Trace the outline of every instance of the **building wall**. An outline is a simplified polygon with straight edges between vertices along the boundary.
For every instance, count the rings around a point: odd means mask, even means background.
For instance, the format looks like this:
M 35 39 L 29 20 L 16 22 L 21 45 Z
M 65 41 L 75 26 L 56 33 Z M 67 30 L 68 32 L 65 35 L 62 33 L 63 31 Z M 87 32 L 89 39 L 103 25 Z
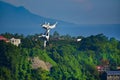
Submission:
M 20 41 L 22 40 L 13 38 L 9 40 L 11 41 L 10 42 L 15 45 L 18 46 L 20 46 L 18 45 L 22 42 Z
M 108 75 L 107 78 L 107 80 L 120 80 L 120 75 Z
M 120 80 L 120 71 L 108 71 L 106 72 L 107 74 L 107 80 Z

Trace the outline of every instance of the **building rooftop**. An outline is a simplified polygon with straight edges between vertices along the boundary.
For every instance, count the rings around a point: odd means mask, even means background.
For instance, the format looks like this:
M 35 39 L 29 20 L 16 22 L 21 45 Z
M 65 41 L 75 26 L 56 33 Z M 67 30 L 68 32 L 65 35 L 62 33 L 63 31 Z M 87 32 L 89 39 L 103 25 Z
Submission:
M 106 71 L 107 75 L 120 75 L 120 71 Z
M 9 40 L 3 36 L 0 36 L 0 40 L 2 40 L 6 42 L 9 42 Z

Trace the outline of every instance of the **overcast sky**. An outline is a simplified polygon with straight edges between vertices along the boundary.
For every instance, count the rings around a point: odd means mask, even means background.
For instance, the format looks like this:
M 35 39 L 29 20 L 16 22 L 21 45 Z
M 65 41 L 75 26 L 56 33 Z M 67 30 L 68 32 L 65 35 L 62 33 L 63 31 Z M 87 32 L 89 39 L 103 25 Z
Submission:
M 51 18 L 65 21 L 79 24 L 120 24 L 120 0 L 0 0 L 6 2 L 7 2 L 16 6 L 23 6 L 31 12 L 41 16 Z

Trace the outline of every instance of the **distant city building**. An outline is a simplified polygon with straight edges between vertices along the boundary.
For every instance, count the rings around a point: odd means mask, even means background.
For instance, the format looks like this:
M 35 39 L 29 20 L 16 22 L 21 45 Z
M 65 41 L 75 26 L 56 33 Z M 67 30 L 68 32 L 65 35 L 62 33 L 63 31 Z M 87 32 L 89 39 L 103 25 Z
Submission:
M 107 76 L 107 80 L 120 80 L 120 71 L 107 71 L 106 74 Z
M 10 41 L 11 43 L 17 46 L 19 46 L 19 45 L 21 42 L 21 40 L 19 39 L 11 38 Z
M 3 36 L 0 36 L 0 41 L 10 42 L 9 41 L 9 40 Z
M 77 39 L 77 42 L 79 42 L 83 39 Z

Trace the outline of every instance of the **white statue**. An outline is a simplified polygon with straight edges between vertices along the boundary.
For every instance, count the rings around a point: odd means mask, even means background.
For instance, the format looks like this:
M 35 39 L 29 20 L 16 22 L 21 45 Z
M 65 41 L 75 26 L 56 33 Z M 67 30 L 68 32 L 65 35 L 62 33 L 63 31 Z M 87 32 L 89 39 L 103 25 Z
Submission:
M 45 29 L 46 29 L 46 32 L 40 36 L 38 36 L 44 38 L 44 46 L 45 48 L 48 41 L 49 41 L 50 31 L 52 29 L 56 27 L 57 21 L 55 24 L 51 25 L 49 24 L 51 23 L 46 23 L 41 26 Z

